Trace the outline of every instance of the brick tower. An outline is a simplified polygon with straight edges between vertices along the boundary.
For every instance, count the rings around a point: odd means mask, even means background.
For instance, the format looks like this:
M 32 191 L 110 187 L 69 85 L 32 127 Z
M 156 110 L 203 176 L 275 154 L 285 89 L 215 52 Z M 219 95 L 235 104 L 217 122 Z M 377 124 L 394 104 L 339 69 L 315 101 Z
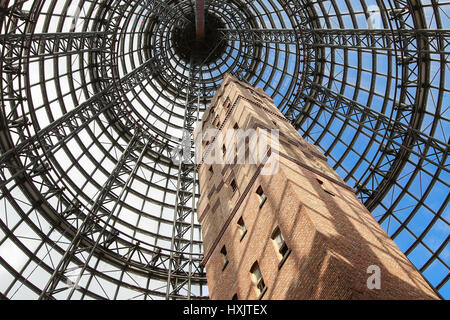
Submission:
M 304 140 L 274 105 L 273 101 L 261 90 L 240 82 L 230 76 L 226 76 L 209 109 L 204 115 L 201 128 L 197 128 L 196 135 L 201 134 L 203 159 L 222 151 L 228 161 L 224 163 L 212 163 L 205 160 L 198 165 L 201 195 L 198 205 L 199 221 L 202 226 L 205 255 L 203 262 L 206 268 L 210 299 L 435 299 L 439 298 L 421 275 L 385 232 L 352 191 L 329 165 L 318 149 Z M 206 129 L 217 128 L 221 134 L 230 129 L 254 129 L 258 137 L 268 136 L 271 129 L 279 130 L 279 143 L 270 135 L 271 142 L 261 163 L 236 164 L 236 157 L 230 161 L 230 150 L 248 150 L 255 145 L 250 138 L 243 141 L 219 139 L 217 133 L 207 136 Z M 273 174 L 261 173 L 273 160 L 278 161 L 278 167 Z

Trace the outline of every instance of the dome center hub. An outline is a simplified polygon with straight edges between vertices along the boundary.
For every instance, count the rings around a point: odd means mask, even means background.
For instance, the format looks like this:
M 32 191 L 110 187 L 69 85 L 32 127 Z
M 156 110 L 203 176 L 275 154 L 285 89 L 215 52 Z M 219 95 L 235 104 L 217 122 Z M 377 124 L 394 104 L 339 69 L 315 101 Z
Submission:
M 173 47 L 176 54 L 183 60 L 188 63 L 192 61 L 195 64 L 202 64 L 206 65 L 214 62 L 220 58 L 225 53 L 226 47 L 226 41 L 222 41 L 220 34 L 217 29 L 224 28 L 224 23 L 216 16 L 207 12 L 205 15 L 205 25 L 204 36 L 202 39 L 198 39 L 196 31 L 195 19 L 194 15 L 188 17 L 189 20 L 194 22 L 187 25 L 184 29 L 175 28 L 172 34 Z

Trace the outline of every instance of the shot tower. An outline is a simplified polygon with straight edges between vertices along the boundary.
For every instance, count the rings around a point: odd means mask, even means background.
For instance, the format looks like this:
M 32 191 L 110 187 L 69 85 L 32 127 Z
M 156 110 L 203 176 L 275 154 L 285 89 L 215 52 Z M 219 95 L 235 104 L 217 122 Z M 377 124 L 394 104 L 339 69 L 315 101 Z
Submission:
M 317 148 L 304 140 L 274 105 L 273 101 L 261 90 L 240 82 L 231 76 L 227 76 L 202 120 L 203 161 L 199 166 L 199 175 L 201 194 L 198 209 L 206 253 L 203 262 L 206 267 L 210 298 L 215 299 L 437 299 L 436 295 L 421 275 L 382 228 L 353 192 L 327 163 L 327 159 Z M 270 134 L 266 155 L 259 163 L 251 162 L 250 155 L 256 140 Z M 249 131 L 246 139 L 229 139 L 218 137 L 232 129 L 237 137 L 239 129 Z M 224 163 L 211 163 L 211 154 L 222 151 L 224 156 Z M 245 164 L 236 160 L 245 149 L 247 157 Z M 279 130 L 278 142 L 272 134 L 272 130 Z M 208 135 L 208 129 L 216 129 L 216 134 Z M 235 156 L 230 150 L 236 149 Z

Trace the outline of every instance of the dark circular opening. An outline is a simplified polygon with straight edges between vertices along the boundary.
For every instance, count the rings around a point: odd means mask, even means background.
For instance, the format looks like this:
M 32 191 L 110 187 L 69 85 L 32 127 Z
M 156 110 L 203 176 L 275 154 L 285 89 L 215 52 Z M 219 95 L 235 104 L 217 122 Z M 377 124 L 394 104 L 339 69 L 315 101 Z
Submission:
M 221 41 L 220 33 L 216 30 L 225 27 L 224 23 L 216 16 L 206 12 L 205 19 L 205 33 L 203 39 L 197 39 L 196 30 L 195 19 L 194 15 L 189 16 L 188 19 L 194 22 L 183 29 L 175 28 L 172 34 L 173 47 L 176 54 L 182 59 L 189 63 L 191 61 L 195 64 L 209 64 L 219 59 L 224 53 L 226 49 L 226 41 Z

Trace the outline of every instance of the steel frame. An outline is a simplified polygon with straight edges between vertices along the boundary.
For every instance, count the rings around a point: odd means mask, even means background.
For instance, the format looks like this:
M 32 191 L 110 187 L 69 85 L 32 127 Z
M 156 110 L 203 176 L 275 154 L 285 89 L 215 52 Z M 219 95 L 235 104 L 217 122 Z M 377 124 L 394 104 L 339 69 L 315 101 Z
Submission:
M 426 261 L 413 261 L 426 278 L 438 267 L 441 271 L 439 281 L 431 283 L 438 292 L 447 290 L 449 276 L 448 253 L 449 233 L 440 236 L 436 245 L 429 241 L 438 228 L 448 228 L 448 196 L 436 199 L 434 193 L 448 191 L 448 96 L 449 22 L 444 13 L 445 7 L 436 1 L 424 4 L 417 0 L 394 0 L 378 1 L 382 29 L 361 29 L 358 14 L 369 16 L 367 4 L 361 0 L 362 12 L 352 8 L 349 1 L 285 0 L 263 3 L 257 0 L 204 1 L 205 10 L 221 19 L 225 26 L 220 32 L 227 47 L 221 59 L 209 64 L 194 64 L 179 59 L 174 52 L 171 33 L 195 22 L 186 18 L 195 8 L 195 1 L 117 0 L 82 2 L 76 32 L 69 32 L 64 27 L 74 19 L 68 12 L 60 14 L 40 0 L 2 2 L 0 9 L 0 67 L 1 89 L 0 142 L 0 248 L 11 248 L 25 257 L 23 263 L 16 265 L 5 255 L 0 255 L 0 271 L 11 275 L 9 283 L 1 286 L 0 298 L 31 297 L 46 299 L 156 299 L 207 299 L 206 278 L 201 266 L 202 250 L 200 229 L 195 220 L 198 192 L 195 164 L 175 161 L 180 140 L 191 141 L 193 127 L 219 86 L 224 73 L 229 72 L 252 85 L 260 86 L 273 97 L 280 109 L 305 138 L 318 146 L 394 240 L 411 238 L 403 249 L 410 259 L 422 254 Z M 344 19 L 339 7 L 347 6 L 349 20 Z M 67 10 L 72 1 L 60 0 Z M 433 12 L 432 18 L 425 16 L 425 10 Z M 384 91 L 380 91 L 379 82 L 386 84 Z M 186 128 L 182 136 L 174 132 Z M 47 279 L 43 285 L 36 279 Z

